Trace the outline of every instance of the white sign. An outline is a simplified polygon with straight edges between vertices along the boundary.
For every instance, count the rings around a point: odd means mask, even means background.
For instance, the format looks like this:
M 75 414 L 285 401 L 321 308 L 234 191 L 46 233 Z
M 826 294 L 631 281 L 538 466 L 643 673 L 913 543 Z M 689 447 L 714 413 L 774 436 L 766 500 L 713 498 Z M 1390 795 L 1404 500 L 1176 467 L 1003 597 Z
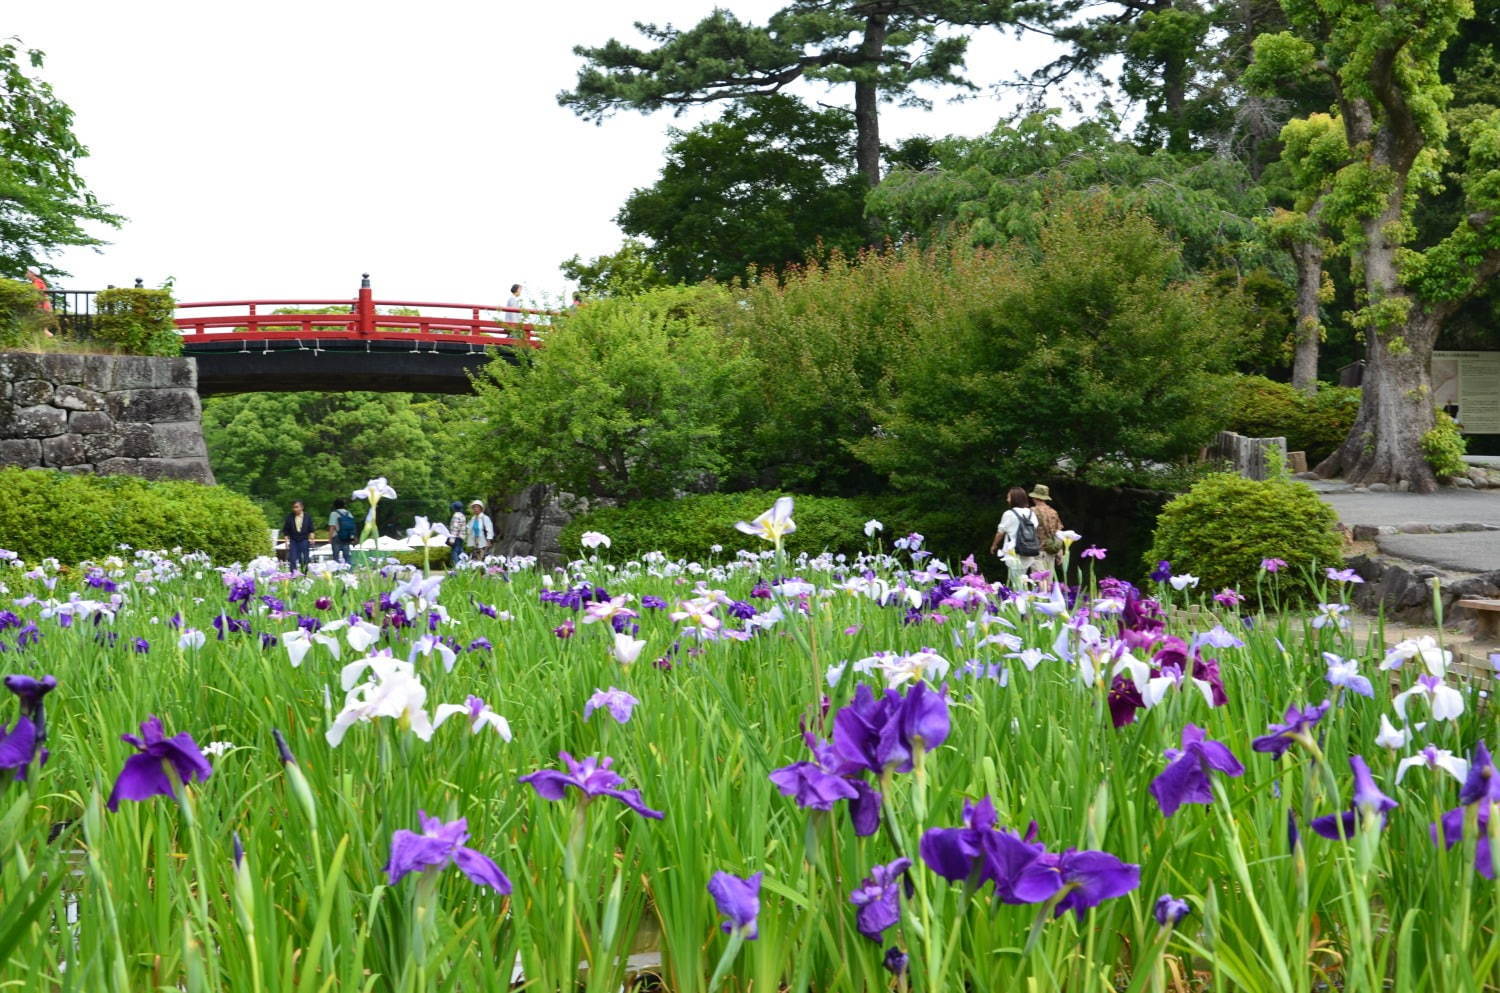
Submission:
M 1457 407 L 1456 418 L 1464 434 L 1500 434 L 1500 351 L 1434 351 L 1432 355 L 1431 376 L 1434 403 L 1439 409 Z

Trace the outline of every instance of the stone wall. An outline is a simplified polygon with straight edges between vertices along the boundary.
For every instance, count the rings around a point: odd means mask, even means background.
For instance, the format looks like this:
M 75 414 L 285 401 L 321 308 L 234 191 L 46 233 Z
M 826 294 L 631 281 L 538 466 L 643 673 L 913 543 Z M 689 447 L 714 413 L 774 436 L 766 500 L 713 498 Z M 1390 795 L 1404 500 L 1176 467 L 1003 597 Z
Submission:
M 561 531 L 581 509 L 575 506 L 577 501 L 544 484 L 536 484 L 497 500 L 493 519 L 496 526 L 496 553 L 511 556 L 536 556 L 542 569 L 556 568 L 567 560 L 559 541 Z
M 192 358 L 0 352 L 0 466 L 59 469 L 66 472 L 214 482 L 201 429 L 201 405 L 196 389 L 196 364 Z

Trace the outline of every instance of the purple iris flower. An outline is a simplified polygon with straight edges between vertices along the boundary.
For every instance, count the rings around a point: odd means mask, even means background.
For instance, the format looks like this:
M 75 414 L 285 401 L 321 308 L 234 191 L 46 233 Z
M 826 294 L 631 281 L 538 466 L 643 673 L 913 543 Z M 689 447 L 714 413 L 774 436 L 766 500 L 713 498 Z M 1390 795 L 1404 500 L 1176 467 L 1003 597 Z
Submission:
M 838 800 L 856 800 L 859 796 L 852 780 L 829 774 L 816 763 L 804 761 L 773 770 L 769 775 L 771 781 L 783 795 L 794 798 L 800 807 L 818 810 L 830 810 Z
M 14 778 L 18 780 L 25 779 L 27 769 L 38 753 L 39 745 L 36 725 L 28 718 L 21 715 L 17 720 L 14 726 L 9 728 L 0 723 L 0 769 L 15 769 Z M 45 750 L 42 750 L 42 761 L 45 761 Z
M 476 601 L 475 605 L 478 612 L 485 616 L 492 618 L 498 618 L 498 611 L 496 607 L 492 605 Z
M 567 772 L 545 768 L 518 778 L 520 782 L 529 783 L 542 798 L 555 801 L 564 799 L 567 787 L 572 786 L 583 793 L 586 802 L 596 796 L 608 796 L 617 799 L 642 816 L 661 820 L 665 814 L 645 806 L 637 789 L 617 789 L 624 780 L 610 769 L 613 759 L 608 757 L 601 760 L 591 757 L 579 762 L 566 752 L 559 752 L 559 757 L 567 767 Z
M 512 888 L 510 880 L 489 857 L 463 844 L 469 836 L 465 817 L 448 823 L 418 810 L 422 830 L 421 834 L 403 829 L 393 832 L 389 859 L 384 869 L 390 885 L 394 886 L 409 873 L 438 869 L 452 863 L 476 885 L 488 886 L 502 894 L 511 894 Z
M 903 857 L 884 865 L 876 865 L 871 870 L 871 874 L 862 881 L 861 886 L 850 894 L 849 901 L 857 907 L 856 926 L 860 933 L 874 942 L 882 943 L 884 931 L 895 925 L 899 919 L 899 896 L 898 881 L 911 865 L 911 859 Z
M 47 675 L 39 679 L 26 675 L 17 674 L 6 676 L 3 681 L 5 687 L 19 698 L 21 714 L 28 717 L 34 717 L 42 711 L 44 697 L 57 687 L 57 680 L 53 675 Z
M 330 608 L 332 604 L 331 598 L 325 596 L 315 599 L 315 608 L 319 610 L 326 610 Z
M 731 602 L 727 609 L 727 613 L 732 617 L 744 620 L 749 619 L 755 616 L 757 612 L 754 606 L 745 601 L 740 601 L 736 600 Z
M 224 641 L 227 634 L 238 632 L 250 632 L 250 624 L 249 619 L 231 618 L 222 613 L 214 617 L 212 623 L 218 633 L 217 640 Z
M 1309 824 L 1318 835 L 1335 840 L 1352 838 L 1363 814 L 1378 814 L 1380 827 L 1384 828 L 1389 810 L 1398 806 L 1397 802 L 1382 793 L 1375 783 L 1366 762 L 1361 756 L 1355 755 L 1348 759 L 1354 775 L 1354 789 L 1351 802 L 1351 809 L 1340 814 L 1325 815 L 1313 819 Z
M 860 684 L 853 700 L 835 715 L 832 750 L 840 766 L 829 770 L 842 775 L 851 775 L 862 770 L 881 776 L 888 766 L 902 773 L 912 770 L 915 749 L 932 750 L 945 741 L 950 729 L 947 702 L 943 695 L 919 681 L 911 687 L 904 698 L 894 690 L 888 690 L 877 699 L 867 684 Z
M 962 828 L 932 828 L 924 833 L 919 844 L 919 855 L 932 871 L 950 881 L 966 881 L 984 868 L 986 836 L 994 832 L 997 816 L 991 799 L 987 795 L 976 804 L 964 801 L 963 819 L 966 826 Z
M 644 595 L 640 598 L 640 602 L 643 609 L 654 609 L 661 610 L 667 608 L 667 601 L 661 597 L 650 595 Z
M 1112 854 L 1101 851 L 1080 851 L 1071 849 L 1061 854 L 1043 853 L 1019 873 L 1013 886 L 1014 895 L 1025 903 L 1042 903 L 1061 895 L 1055 906 L 1054 915 L 1059 916 L 1072 909 L 1080 921 L 1087 910 L 1105 900 L 1123 895 L 1139 886 L 1139 865 L 1124 863 Z
M 228 604 L 238 603 L 240 607 L 240 613 L 245 613 L 248 606 L 248 601 L 255 593 L 256 586 L 253 577 L 244 577 L 235 580 L 231 585 L 227 600 Z
M 38 643 L 41 638 L 41 633 L 36 623 L 32 621 L 27 623 L 17 632 L 16 641 L 17 647 L 24 648 Z
M 759 579 L 753 586 L 749 594 L 750 597 L 758 599 L 771 599 L 773 594 L 770 584 L 763 579 Z
M 1134 681 L 1121 674 L 1114 677 L 1111 683 L 1107 697 L 1113 727 L 1117 729 L 1133 723 L 1137 717 L 1137 711 L 1145 706 L 1145 701 Z
M 493 651 L 493 646 L 489 639 L 481 636 L 471 641 L 464 650 L 471 652 L 478 651 Z
M 566 620 L 560 625 L 553 629 L 552 633 L 560 639 L 564 639 L 571 638 L 575 631 L 575 624 L 571 618 Z
M 879 827 L 882 799 L 882 794 L 860 779 L 851 781 L 857 795 L 850 802 L 850 817 L 856 836 L 867 837 L 875 834 Z
M 152 714 L 141 726 L 141 736 L 122 735 L 121 739 L 138 749 L 138 754 L 132 755 L 125 761 L 107 803 L 108 810 L 115 812 L 122 799 L 141 801 L 160 795 L 175 796 L 174 781 L 185 783 L 206 780 L 211 775 L 212 767 L 188 732 L 182 732 L 170 738 L 165 737 L 160 719 Z M 172 765 L 175 775 L 167 775 L 166 764 Z
M 759 896 L 763 875 L 759 872 L 744 878 L 720 871 L 715 873 L 708 884 L 707 888 L 721 914 L 729 919 L 720 925 L 726 933 L 738 933 L 747 940 L 755 940 L 758 936 L 758 915 L 760 907 Z
M 1190 905 L 1184 900 L 1178 899 L 1167 893 L 1159 897 L 1154 906 L 1153 913 L 1159 925 L 1163 927 L 1173 927 L 1186 917 L 1191 911 Z
M 142 637 L 137 637 L 131 643 L 134 652 L 138 654 L 144 654 L 149 653 L 151 647 L 149 642 Z
M 19 616 L 15 612 L 8 610 L 0 610 L 0 631 L 4 631 L 8 628 L 13 627 L 18 628 L 22 626 L 23 622 Z
M 1184 803 L 1210 804 L 1213 798 L 1208 774 L 1214 770 L 1233 777 L 1243 775 L 1244 767 L 1223 743 L 1207 739 L 1205 730 L 1189 722 L 1183 729 L 1181 735 L 1182 749 L 1169 748 L 1164 752 L 1169 764 L 1150 784 L 1149 790 L 1156 799 L 1164 817 L 1171 817 Z
M 1485 744 L 1481 741 L 1476 747 L 1466 779 L 1460 791 L 1460 806 L 1443 814 L 1438 823 L 1431 828 L 1434 842 L 1439 841 L 1439 831 L 1443 843 L 1450 848 L 1463 839 L 1465 815 L 1468 805 L 1477 804 L 1477 843 L 1475 861 L 1477 871 L 1485 878 L 1494 879 L 1494 867 L 1488 827 L 1492 809 L 1496 804 L 1500 804 L 1500 775 Z
M 1171 564 L 1168 560 L 1160 560 L 1155 568 L 1152 572 L 1149 577 L 1152 581 L 1160 583 L 1168 581 L 1173 574 Z
M 1269 754 L 1278 759 L 1294 744 L 1308 739 L 1308 731 L 1320 721 L 1331 705 L 1331 701 L 1326 700 L 1319 704 L 1302 710 L 1293 705 L 1286 710 L 1283 723 L 1268 725 L 1268 734 L 1255 738 L 1252 743 L 1252 750 Z
M 898 977 L 904 974 L 909 964 L 909 956 L 896 946 L 892 946 L 887 949 L 882 962 L 885 969 Z
M 612 686 L 606 691 L 596 691 L 585 704 L 583 717 L 587 721 L 596 710 L 606 709 L 618 724 L 625 724 L 631 719 L 633 708 L 639 704 L 639 700 L 627 692 Z

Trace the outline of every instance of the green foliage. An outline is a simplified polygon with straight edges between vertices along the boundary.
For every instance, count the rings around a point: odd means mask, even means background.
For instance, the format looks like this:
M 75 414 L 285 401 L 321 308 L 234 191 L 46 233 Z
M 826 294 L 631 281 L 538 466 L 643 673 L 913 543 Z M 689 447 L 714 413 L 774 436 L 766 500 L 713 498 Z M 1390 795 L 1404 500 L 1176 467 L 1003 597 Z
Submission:
M 1320 462 L 1346 439 L 1356 417 L 1361 398 L 1360 389 L 1320 384 L 1317 394 L 1309 397 L 1289 385 L 1257 376 L 1241 376 L 1234 381 L 1232 407 L 1226 429 L 1250 437 L 1286 437 L 1289 451 L 1305 451 L 1310 466 Z
M 474 481 L 466 477 L 458 453 L 461 431 L 471 426 L 467 398 L 422 397 L 404 393 L 320 393 L 252 394 L 206 398 L 202 425 L 216 478 L 223 484 L 251 497 L 278 524 L 293 500 L 302 499 L 321 528 L 336 497 L 346 498 L 373 476 L 386 476 L 400 496 L 380 505 L 382 527 L 407 526 L 416 515 L 447 521 L 447 503 L 486 491 L 459 492 Z
M 168 549 L 176 547 L 207 553 L 219 562 L 245 561 L 271 551 L 266 519 L 250 500 L 225 488 L 178 481 L 149 482 L 135 477 L 73 475 L 47 470 L 0 468 L 0 533 L 5 547 L 32 561 L 51 556 L 68 564 L 118 553 L 121 543 L 135 548 Z
M 712 315 L 733 305 L 723 290 L 664 288 L 629 298 L 605 298 L 572 312 L 549 332 L 547 348 L 516 356 L 515 365 L 504 356 L 495 358 L 475 382 L 477 415 L 485 423 L 469 440 L 466 457 L 488 480 L 504 489 L 544 480 L 577 495 L 631 499 L 709 488 L 731 468 L 736 426 L 744 421 L 747 390 L 754 378 L 754 364 L 718 329 Z
M 1233 474 L 1220 474 L 1208 477 L 1167 504 L 1160 515 L 1147 561 L 1170 560 L 1175 572 L 1199 576 L 1202 589 L 1216 591 L 1227 586 L 1248 594 L 1256 585 L 1264 558 L 1279 558 L 1289 564 L 1282 581 L 1300 585 L 1317 570 L 1339 564 L 1343 542 L 1336 530 L 1337 514 L 1303 483 L 1286 480 L 1253 481 Z
M 855 251 L 863 244 L 865 183 L 850 163 L 853 145 L 848 112 L 837 109 L 816 110 L 780 94 L 751 98 L 731 106 L 722 117 L 685 132 L 672 129 L 661 176 L 652 186 L 633 191 L 615 219 L 625 234 L 650 239 L 645 254 L 669 281 L 693 283 L 709 278 L 730 282 L 752 268 L 775 269 L 800 260 L 813 249 Z
M 95 246 L 103 243 L 84 231 L 84 223 L 120 224 L 121 219 L 97 200 L 77 171 L 77 162 L 89 153 L 73 133 L 73 111 L 53 93 L 51 85 L 28 74 L 43 67 L 43 52 L 23 49 L 17 39 L 0 40 L 0 205 L 0 273 L 21 276 L 29 267 L 44 273 L 61 273 L 46 260 L 57 249 L 72 246 Z
M 799 79 L 828 84 L 856 84 L 856 103 L 865 105 L 856 122 L 861 137 L 856 149 L 860 172 L 872 186 L 878 179 L 878 128 L 875 99 L 924 106 L 928 103 L 912 89 L 922 83 L 974 89 L 962 73 L 969 31 L 976 27 L 1044 23 L 1063 12 L 1041 4 L 1019 4 L 1006 0 L 925 0 L 880 4 L 795 0 L 772 14 L 764 27 L 743 21 L 720 7 L 686 30 L 637 23 L 636 28 L 654 47 L 642 49 L 612 39 L 600 47 L 575 46 L 574 52 L 586 60 L 574 90 L 559 94 L 559 103 L 594 122 L 624 107 L 649 112 L 668 107 L 679 110 L 705 102 L 775 94 Z
M 1466 442 L 1453 418 L 1443 411 L 1435 411 L 1435 426 L 1423 435 L 1421 442 L 1423 455 L 1438 477 L 1464 476 L 1469 468 L 1463 457 L 1466 452 Z
M 565 278 L 578 284 L 579 291 L 587 298 L 599 298 L 611 296 L 629 296 L 666 285 L 667 279 L 656 266 L 648 246 L 638 239 L 627 238 L 617 251 L 585 261 L 577 254 L 560 264 L 559 268 Z
M 985 286 L 993 302 L 957 324 L 944 324 L 890 369 L 875 430 L 851 448 L 901 489 L 982 495 L 999 493 L 1017 480 L 1049 477 L 1062 462 L 1084 477 L 1097 467 L 1170 463 L 1193 455 L 1224 423 L 1228 399 L 1224 377 L 1243 333 L 1245 317 L 1237 297 L 1199 276 L 1178 282 L 1178 251 L 1148 219 L 1102 199 L 1063 210 L 1044 224 L 1035 254 L 1019 246 L 994 256 Z
M 51 321 L 51 314 L 41 309 L 45 296 L 29 281 L 0 278 L 0 348 L 16 348 L 31 344 Z
M 114 288 L 101 291 L 96 296 L 97 310 L 92 337 L 127 354 L 169 356 L 181 354 L 182 344 L 173 322 L 175 304 L 171 292 L 166 289 Z
M 768 274 L 753 279 L 737 296 L 744 302 L 720 315 L 728 332 L 758 360 L 759 370 L 751 386 L 758 400 L 748 424 L 750 453 L 736 478 L 743 485 L 776 485 L 800 492 L 847 494 L 881 487 L 881 479 L 851 455 L 850 446 L 876 430 L 873 408 L 888 377 L 947 328 L 966 322 L 973 314 L 994 305 L 1005 285 L 1004 270 L 992 253 L 962 245 L 925 250 L 913 244 L 885 252 L 866 251 L 852 258 L 835 253 L 830 259 L 774 277 Z
M 1035 245 L 1048 218 L 1073 201 L 1107 196 L 1122 209 L 1140 210 L 1181 244 L 1183 264 L 1191 270 L 1230 266 L 1239 272 L 1259 265 L 1285 268 L 1285 263 L 1264 245 L 1255 221 L 1267 208 L 1266 194 L 1243 165 L 1231 159 L 1144 151 L 1118 138 L 1113 119 L 1091 120 L 1066 128 L 1055 112 L 1032 114 L 1014 126 L 1003 125 L 981 138 L 949 138 L 935 143 L 936 166 L 918 170 L 896 168 L 869 197 L 868 209 L 892 237 L 930 239 L 960 227 L 978 245 L 997 245 L 1016 240 Z
M 581 535 L 586 531 L 600 531 L 611 538 L 610 557 L 635 557 L 657 549 L 672 558 L 707 558 L 712 545 L 723 546 L 722 558 L 730 558 L 741 548 L 759 551 L 769 547 L 762 539 L 736 531 L 734 522 L 749 521 L 767 510 L 780 494 L 762 491 L 748 491 L 736 493 L 697 494 L 675 499 L 642 499 L 620 507 L 598 508 L 576 518 L 566 526 L 559 540 L 565 554 L 579 554 Z M 796 496 L 793 517 L 798 529 L 784 541 L 788 553 L 833 551 L 853 554 L 865 550 L 871 543 L 861 530 L 870 517 L 869 505 L 847 498 Z

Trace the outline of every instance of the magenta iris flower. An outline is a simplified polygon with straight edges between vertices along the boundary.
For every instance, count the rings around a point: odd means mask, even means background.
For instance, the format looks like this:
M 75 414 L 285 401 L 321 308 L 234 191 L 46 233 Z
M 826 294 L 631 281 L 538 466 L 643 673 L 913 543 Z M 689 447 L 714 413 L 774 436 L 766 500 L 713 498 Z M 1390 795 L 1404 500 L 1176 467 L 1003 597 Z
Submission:
M 169 738 L 165 736 L 160 719 L 151 714 L 141 726 L 141 736 L 122 735 L 121 739 L 139 750 L 125 761 L 107 803 L 108 810 L 115 812 L 122 798 L 140 802 L 159 795 L 176 796 L 174 782 L 204 781 L 212 774 L 212 767 L 189 733 L 183 732 Z M 173 774 L 166 772 L 169 765 Z
M 885 931 L 899 921 L 899 894 L 898 881 L 911 865 L 911 859 L 901 857 L 887 864 L 873 866 L 870 875 L 850 894 L 849 901 L 857 907 L 856 926 L 860 933 L 871 940 L 881 944 Z
M 1181 735 L 1182 749 L 1168 749 L 1164 752 L 1169 764 L 1151 783 L 1149 789 L 1156 799 L 1164 817 L 1171 817 L 1184 803 L 1210 804 L 1213 799 L 1208 773 L 1215 771 L 1234 777 L 1242 775 L 1245 769 L 1225 744 L 1207 738 L 1205 730 L 1189 722 L 1183 729 Z
M 1308 731 L 1320 721 L 1331 705 L 1331 701 L 1325 700 L 1320 704 L 1301 710 L 1294 705 L 1288 707 L 1282 724 L 1268 724 L 1268 734 L 1253 739 L 1252 750 L 1269 754 L 1278 759 L 1294 744 L 1308 739 Z
M 1261 563 L 1261 568 L 1268 573 L 1275 573 L 1288 565 L 1282 558 L 1264 558 Z
M 763 874 L 758 872 L 748 877 L 740 877 L 721 871 L 715 873 L 707 887 L 720 913 L 729 919 L 720 925 L 726 933 L 738 933 L 747 940 L 755 940 L 758 936 L 758 914 L 760 906 L 759 897 Z
M 1340 814 L 1323 815 L 1314 819 L 1309 823 L 1314 832 L 1326 838 L 1337 840 L 1352 838 L 1364 814 L 1378 814 L 1380 828 L 1385 827 L 1388 811 L 1398 806 L 1397 802 L 1382 793 L 1375 783 L 1366 762 L 1361 756 L 1355 755 L 1348 759 L 1354 775 L 1354 789 L 1351 800 L 1351 809 Z
M 1081 557 L 1093 559 L 1097 561 L 1103 561 L 1107 553 L 1106 549 L 1091 545 L 1081 553 Z
M 617 788 L 624 780 L 610 768 L 614 759 L 606 757 L 601 760 L 591 757 L 579 762 L 566 752 L 559 752 L 559 757 L 567 767 L 567 772 L 545 768 L 518 778 L 520 782 L 530 784 L 542 798 L 554 801 L 562 800 L 570 786 L 580 791 L 584 796 L 586 802 L 596 796 L 606 796 L 615 798 L 643 817 L 662 820 L 664 813 L 645 806 L 638 790 Z
M 421 834 L 404 829 L 398 830 L 392 836 L 390 856 L 384 869 L 390 885 L 394 886 L 409 873 L 440 869 L 451 862 L 475 884 L 490 887 L 503 895 L 512 893 L 512 883 L 490 857 L 464 845 L 469 836 L 465 817 L 448 823 L 418 810 L 422 830 Z

